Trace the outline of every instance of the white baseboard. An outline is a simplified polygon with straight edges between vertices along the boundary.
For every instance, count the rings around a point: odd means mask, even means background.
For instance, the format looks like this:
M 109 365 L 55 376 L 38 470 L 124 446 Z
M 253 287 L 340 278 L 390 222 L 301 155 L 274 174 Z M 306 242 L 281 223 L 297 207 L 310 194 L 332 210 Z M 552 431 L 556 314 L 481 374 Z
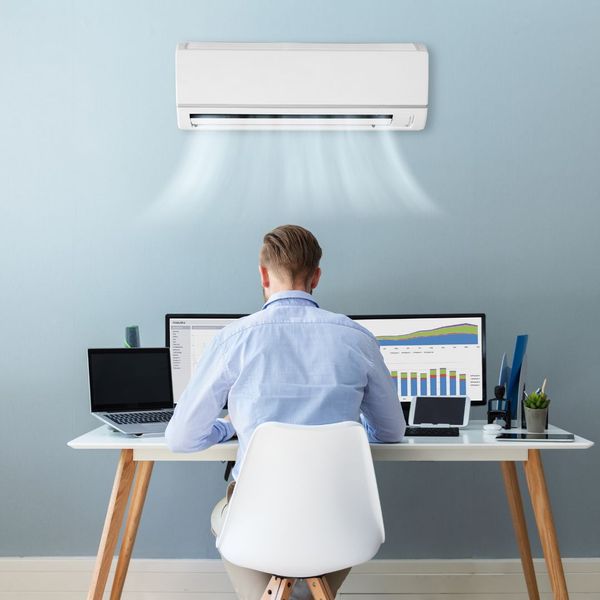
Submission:
M 355 567 L 341 589 L 338 597 L 342 600 L 465 600 L 527 600 L 527 593 L 519 561 L 510 559 L 488 560 L 469 560 L 377 560 Z M 133 559 L 131 564 L 122 600 L 236 600 L 220 560 L 193 560 Z M 22 558 L 0 557 L 0 600 L 81 600 L 85 598 L 94 562 L 92 558 Z M 571 600 L 600 600 L 600 558 L 584 559 L 563 559 Z M 535 560 L 535 566 L 542 600 L 550 600 L 552 595 L 543 560 Z

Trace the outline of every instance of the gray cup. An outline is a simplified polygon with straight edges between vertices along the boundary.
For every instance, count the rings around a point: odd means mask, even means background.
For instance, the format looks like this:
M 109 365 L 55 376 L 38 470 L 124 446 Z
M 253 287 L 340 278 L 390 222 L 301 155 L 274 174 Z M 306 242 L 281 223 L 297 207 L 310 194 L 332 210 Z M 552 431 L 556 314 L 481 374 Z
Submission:
M 139 326 L 129 326 L 125 328 L 125 342 L 124 344 L 126 348 L 136 348 L 140 347 L 140 341 Z
M 533 433 L 544 433 L 546 429 L 546 425 L 548 412 L 548 408 L 542 409 L 532 409 L 525 406 L 525 412 L 527 431 Z

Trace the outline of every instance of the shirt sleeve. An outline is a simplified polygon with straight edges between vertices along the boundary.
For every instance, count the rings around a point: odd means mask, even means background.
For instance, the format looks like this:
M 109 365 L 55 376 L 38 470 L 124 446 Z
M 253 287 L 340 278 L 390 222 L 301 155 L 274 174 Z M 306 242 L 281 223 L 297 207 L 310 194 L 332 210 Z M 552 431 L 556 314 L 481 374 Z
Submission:
M 196 371 L 177 404 L 173 416 L 166 429 L 165 436 L 168 447 L 175 452 L 192 452 L 199 451 L 229 439 L 236 433 L 230 422 L 218 418 L 225 405 L 233 380 L 228 368 L 226 352 L 216 337 L 206 349 L 198 364 Z
M 404 435 L 406 424 L 399 397 L 391 379 L 389 371 L 375 341 L 374 350 L 371 354 L 372 366 L 368 375 L 368 381 L 361 407 L 361 420 L 366 430 L 369 441 L 377 443 L 391 443 L 401 441 Z

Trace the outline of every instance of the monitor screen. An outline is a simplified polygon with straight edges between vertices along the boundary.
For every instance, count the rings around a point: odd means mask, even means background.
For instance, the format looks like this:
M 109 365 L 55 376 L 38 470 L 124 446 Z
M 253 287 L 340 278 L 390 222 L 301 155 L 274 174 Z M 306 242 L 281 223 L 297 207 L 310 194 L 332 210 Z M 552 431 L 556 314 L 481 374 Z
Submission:
M 168 348 L 142 348 L 120 349 L 88 349 L 88 356 L 90 391 L 92 412 L 112 412 L 173 408 L 171 377 Z
M 351 317 L 375 335 L 392 380 L 397 389 L 400 400 L 407 402 L 414 396 L 468 396 L 473 404 L 484 404 L 486 400 L 485 377 L 485 315 L 480 312 L 471 314 L 355 316 Z
M 199 360 L 207 346 L 218 332 L 231 322 L 245 315 L 235 314 L 222 315 L 216 314 L 209 315 L 189 314 L 167 314 L 166 319 L 166 345 L 171 349 L 171 367 L 173 386 L 173 394 L 175 403 L 177 403 L 196 369 Z

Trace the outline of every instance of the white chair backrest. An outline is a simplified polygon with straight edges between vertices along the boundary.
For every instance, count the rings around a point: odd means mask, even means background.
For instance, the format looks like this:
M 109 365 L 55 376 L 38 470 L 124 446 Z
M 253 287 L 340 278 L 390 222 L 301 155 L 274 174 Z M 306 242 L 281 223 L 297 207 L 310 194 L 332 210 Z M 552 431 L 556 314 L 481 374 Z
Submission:
M 218 548 L 225 559 L 237 565 L 276 575 L 292 577 L 310 577 L 354 566 L 371 559 L 384 541 L 384 526 L 371 454 L 365 431 L 357 422 L 343 422 L 329 425 L 309 426 L 275 423 L 265 423 L 257 427 L 251 438 L 217 543 Z

